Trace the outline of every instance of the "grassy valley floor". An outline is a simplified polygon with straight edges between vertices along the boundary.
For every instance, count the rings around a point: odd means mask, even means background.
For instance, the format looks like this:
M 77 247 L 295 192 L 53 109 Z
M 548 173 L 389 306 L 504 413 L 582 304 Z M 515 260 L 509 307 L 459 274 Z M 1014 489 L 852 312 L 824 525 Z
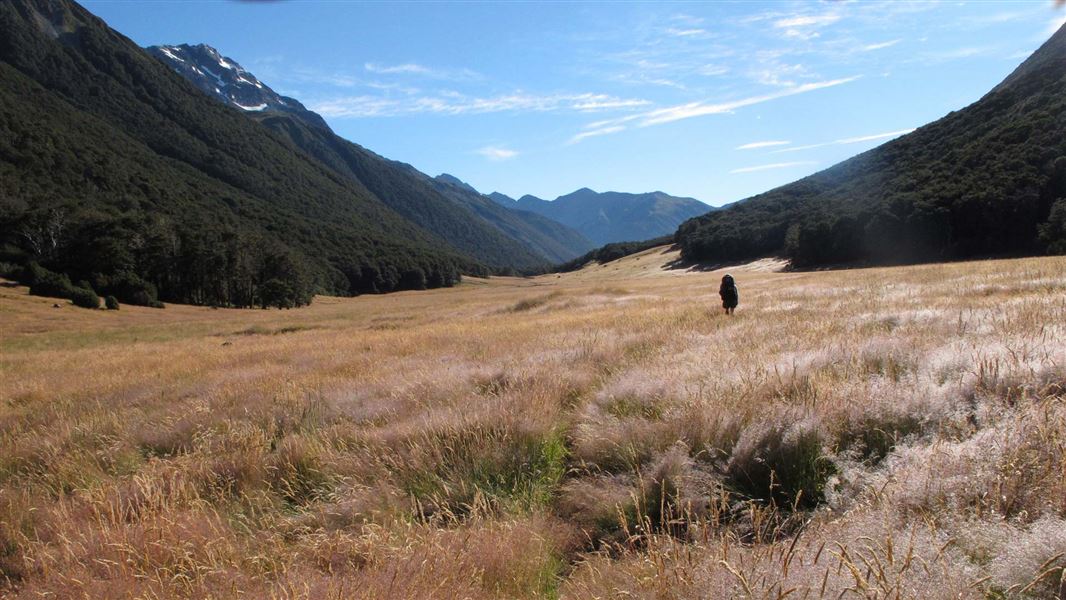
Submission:
M 14 598 L 901 598 L 1048 598 L 1057 595 L 1066 559 L 1066 257 L 788 274 L 773 260 L 734 267 L 742 303 L 732 318 L 721 311 L 716 290 L 722 273 L 666 269 L 677 253 L 658 248 L 613 263 L 532 279 L 469 279 L 459 288 L 347 299 L 319 297 L 306 309 L 258 311 L 177 306 L 89 311 L 9 285 L 0 289 L 0 596 Z

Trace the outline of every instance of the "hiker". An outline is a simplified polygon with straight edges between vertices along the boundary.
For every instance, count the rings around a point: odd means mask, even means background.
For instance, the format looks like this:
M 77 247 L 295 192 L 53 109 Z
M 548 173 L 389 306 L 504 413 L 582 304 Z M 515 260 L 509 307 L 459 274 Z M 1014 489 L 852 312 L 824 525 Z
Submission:
M 739 294 L 738 289 L 733 278 L 730 274 L 725 274 L 722 279 L 719 292 L 726 314 L 732 315 L 739 302 Z

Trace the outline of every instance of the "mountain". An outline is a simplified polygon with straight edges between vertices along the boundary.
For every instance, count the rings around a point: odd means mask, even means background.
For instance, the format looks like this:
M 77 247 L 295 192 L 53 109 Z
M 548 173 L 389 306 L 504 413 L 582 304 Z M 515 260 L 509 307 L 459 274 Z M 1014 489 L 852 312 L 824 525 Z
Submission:
M 501 272 L 542 270 L 558 257 L 540 251 L 513 237 L 462 203 L 454 201 L 436 189 L 432 179 L 407 164 L 387 159 L 359 145 L 337 136 L 319 115 L 307 109 L 295 99 L 281 96 L 231 58 L 222 56 L 216 49 L 203 44 L 192 46 L 185 44 L 174 46 L 154 46 L 147 50 L 210 96 L 236 109 L 246 116 L 261 123 L 286 140 L 293 148 L 305 153 L 347 179 L 358 189 L 377 198 L 404 218 L 443 240 L 456 249 Z
M 504 206 L 483 195 L 470 185 L 447 173 L 434 178 L 434 185 L 439 191 L 457 204 L 466 208 L 495 227 L 508 236 L 519 241 L 556 264 L 569 261 L 593 248 L 593 244 L 579 232 L 556 221 L 536 213 Z
M 512 207 L 517 200 L 498 192 L 492 192 L 488 194 L 487 193 L 487 197 L 499 204 L 506 207 Z
M 325 121 L 317 114 L 308 110 L 296 99 L 279 95 L 243 68 L 234 60 L 223 56 L 214 48 L 205 44 L 194 45 L 182 44 L 180 45 L 152 46 L 147 48 L 148 52 L 162 60 L 204 92 L 223 102 L 247 112 L 264 112 L 294 115 L 315 127 L 329 129 Z
M 465 191 L 481 195 L 473 186 L 452 175 L 443 172 L 434 178 L 437 182 L 457 187 Z
M 515 201 L 502 194 L 494 193 L 489 196 L 499 204 L 539 214 L 564 224 L 578 231 L 598 246 L 614 242 L 645 240 L 671 234 L 685 220 L 712 211 L 712 207 L 692 198 L 676 197 L 660 192 L 637 194 L 613 192 L 598 193 L 588 188 L 583 188 L 549 202 L 528 194 Z
M 1000 84 L 974 103 L 910 133 L 815 174 L 682 224 L 675 235 L 685 259 L 700 261 L 736 260 L 775 254 L 787 256 L 797 268 L 853 262 L 900 263 L 1066 250 L 1066 30 L 1064 26 Z
M 303 152 L 295 152 L 290 140 L 212 98 L 75 3 L 65 0 L 6 0 L 0 6 L 0 156 L 0 266 L 6 275 L 41 273 L 41 266 L 129 302 L 169 301 L 236 306 L 259 304 L 293 305 L 306 302 L 316 292 L 345 294 L 454 285 L 460 273 L 487 274 L 483 264 L 398 214 L 375 195 Z

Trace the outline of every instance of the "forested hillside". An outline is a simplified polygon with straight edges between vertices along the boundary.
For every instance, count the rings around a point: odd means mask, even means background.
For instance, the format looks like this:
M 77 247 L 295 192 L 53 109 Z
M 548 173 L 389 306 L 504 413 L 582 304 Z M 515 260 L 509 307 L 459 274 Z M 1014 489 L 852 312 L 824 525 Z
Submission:
M 386 159 L 369 150 L 335 135 L 331 130 L 310 126 L 305 121 L 291 115 L 262 112 L 248 114 L 282 136 L 296 148 L 310 155 L 339 174 L 351 180 L 354 186 L 365 189 L 400 215 L 440 238 L 452 246 L 488 265 L 496 272 L 511 271 L 527 272 L 543 270 L 551 261 L 520 242 L 511 238 L 441 194 L 427 177 L 406 164 Z
M 257 304 L 299 305 L 316 292 L 347 294 L 454 285 L 461 273 L 486 274 L 487 268 L 406 220 L 371 194 L 292 147 L 287 140 L 212 99 L 79 6 L 63 0 L 10 0 L 0 4 L 0 204 L 0 259 L 7 274 L 25 274 L 31 261 L 127 302 L 170 301 L 242 306 Z
M 816 174 L 682 224 L 676 236 L 686 260 L 721 261 L 784 253 L 796 267 L 806 267 L 860 261 L 883 263 L 931 261 L 977 256 L 1066 252 L 1066 31 L 1064 27 L 1001 84 L 975 103 L 911 133 Z
M 553 263 L 568 261 L 592 248 L 592 243 L 579 232 L 557 221 L 536 213 L 513 207 L 503 206 L 464 182 L 450 175 L 443 174 L 433 179 L 433 186 L 448 198 L 493 225 L 510 237 L 520 241 Z

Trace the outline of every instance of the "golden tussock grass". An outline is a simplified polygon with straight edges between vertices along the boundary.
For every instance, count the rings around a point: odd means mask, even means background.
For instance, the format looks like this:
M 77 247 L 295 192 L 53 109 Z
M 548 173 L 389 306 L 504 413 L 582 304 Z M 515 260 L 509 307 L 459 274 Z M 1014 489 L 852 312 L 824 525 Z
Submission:
M 0 596 L 15 598 L 632 598 L 1048 598 L 1059 594 L 1066 553 L 1066 258 L 1047 258 L 808 273 L 779 272 L 774 260 L 735 267 L 742 302 L 735 316 L 722 315 L 716 291 L 722 271 L 703 273 L 663 269 L 677 255 L 661 248 L 579 272 L 528 279 L 471 280 L 454 289 L 348 299 L 318 298 L 310 308 L 289 311 L 219 310 L 181 306 L 89 311 L 26 295 L 25 288 L 0 287 Z

